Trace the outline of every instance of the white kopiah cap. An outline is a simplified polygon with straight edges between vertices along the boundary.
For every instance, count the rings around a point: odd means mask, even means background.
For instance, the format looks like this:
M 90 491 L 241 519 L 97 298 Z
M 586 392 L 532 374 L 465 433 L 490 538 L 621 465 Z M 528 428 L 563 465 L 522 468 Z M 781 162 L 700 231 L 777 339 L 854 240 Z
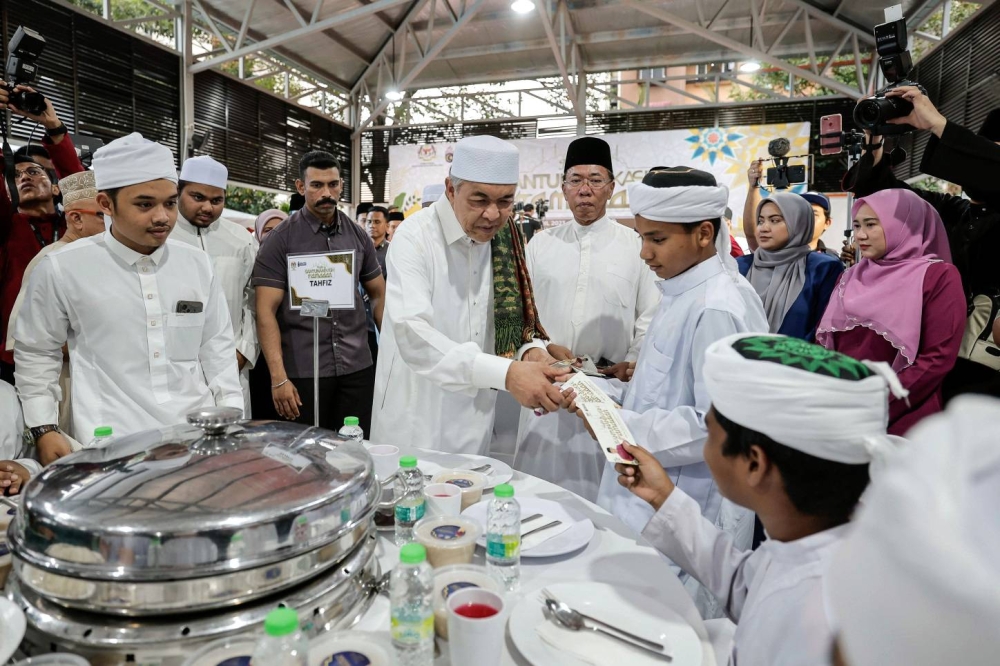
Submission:
M 180 180 L 188 182 L 203 184 L 223 189 L 227 187 L 228 173 L 227 167 L 209 156 L 196 156 L 184 161 L 180 175 Z
M 424 187 L 422 192 L 421 203 L 423 204 L 427 204 L 435 202 L 443 196 L 445 192 L 445 187 L 443 183 L 435 183 Z
M 463 138 L 455 146 L 451 172 L 452 177 L 467 181 L 487 184 L 516 185 L 519 180 L 519 151 L 513 144 L 493 136 L 482 135 Z
M 98 190 L 114 189 L 156 180 L 163 179 L 176 183 L 178 179 L 173 156 L 169 148 L 144 138 L 136 132 L 113 141 L 95 152 L 92 163 Z

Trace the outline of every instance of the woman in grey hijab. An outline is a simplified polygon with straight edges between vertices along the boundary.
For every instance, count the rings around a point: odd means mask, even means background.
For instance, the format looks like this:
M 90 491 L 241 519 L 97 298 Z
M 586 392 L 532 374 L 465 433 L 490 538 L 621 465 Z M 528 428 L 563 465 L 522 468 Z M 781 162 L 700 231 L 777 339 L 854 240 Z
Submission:
M 814 340 L 816 327 L 823 314 L 844 267 L 839 261 L 825 254 L 812 251 L 809 244 L 812 238 L 815 223 L 813 210 L 808 201 L 793 192 L 779 191 L 772 194 L 758 204 L 756 237 L 759 247 L 754 253 L 737 259 L 740 271 L 750 282 L 762 300 L 768 318 L 770 331 L 810 341 Z

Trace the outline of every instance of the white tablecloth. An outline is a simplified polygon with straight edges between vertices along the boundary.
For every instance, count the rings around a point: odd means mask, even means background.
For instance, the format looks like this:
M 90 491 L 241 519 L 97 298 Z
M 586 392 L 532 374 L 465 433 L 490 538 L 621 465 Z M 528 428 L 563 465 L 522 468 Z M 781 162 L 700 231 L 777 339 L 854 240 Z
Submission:
M 516 497 L 533 496 L 557 501 L 580 512 L 595 524 L 596 536 L 585 549 L 569 555 L 550 558 L 522 558 L 521 563 L 521 591 L 509 602 L 512 609 L 525 594 L 533 594 L 542 587 L 559 582 L 599 582 L 639 590 L 647 597 L 669 607 L 680 614 L 695 630 L 703 644 L 703 666 L 716 666 L 715 655 L 703 622 L 690 597 L 665 560 L 621 522 L 596 505 L 555 485 L 535 477 L 516 472 L 511 484 L 515 487 Z M 389 600 L 380 595 L 355 628 L 366 631 L 387 632 L 390 618 Z M 383 571 L 391 570 L 398 561 L 398 548 L 393 544 L 392 533 L 383 531 L 380 535 L 377 552 Z M 446 467 L 458 465 L 464 458 L 434 451 L 422 451 L 419 457 Z M 508 632 L 501 664 L 526 666 L 530 665 L 517 651 Z M 441 655 L 435 662 L 436 666 L 449 666 L 447 643 L 439 640 Z M 485 564 L 482 549 L 477 549 L 474 563 Z

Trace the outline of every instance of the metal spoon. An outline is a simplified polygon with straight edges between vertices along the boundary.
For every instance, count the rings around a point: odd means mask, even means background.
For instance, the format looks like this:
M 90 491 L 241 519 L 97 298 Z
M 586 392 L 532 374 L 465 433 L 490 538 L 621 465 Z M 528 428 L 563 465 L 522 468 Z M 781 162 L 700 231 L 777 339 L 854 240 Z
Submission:
M 612 638 L 632 647 L 640 649 L 663 658 L 667 661 L 672 661 L 672 656 L 664 653 L 664 647 L 660 644 L 637 637 L 633 640 L 596 626 L 587 625 L 582 615 L 552 599 L 545 599 L 544 602 L 550 613 L 560 624 L 573 631 L 589 630 Z
M 486 464 L 475 468 L 471 468 L 469 471 L 479 472 L 480 473 L 487 474 L 492 467 L 490 464 Z M 431 480 L 434 476 L 430 474 L 425 474 L 424 476 L 426 480 Z

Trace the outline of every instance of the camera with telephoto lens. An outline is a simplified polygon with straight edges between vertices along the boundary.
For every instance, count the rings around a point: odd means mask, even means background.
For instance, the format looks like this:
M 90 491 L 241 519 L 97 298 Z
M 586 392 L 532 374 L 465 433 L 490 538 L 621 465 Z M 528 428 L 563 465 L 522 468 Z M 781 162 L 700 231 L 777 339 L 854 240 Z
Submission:
M 908 41 L 906 24 L 904 18 L 877 25 L 874 29 L 880 68 L 889 85 L 879 90 L 871 97 L 861 100 L 854 109 L 853 116 L 856 124 L 876 135 L 904 134 L 916 129 L 908 124 L 890 124 L 888 120 L 907 116 L 913 109 L 913 104 L 902 97 L 887 97 L 885 93 L 902 86 L 915 86 L 926 95 L 926 90 L 918 83 L 907 79 L 912 67 L 912 58 L 908 48 Z
M 535 208 L 536 218 L 540 220 L 544 220 L 545 216 L 549 209 L 549 201 L 543 198 L 539 198 L 534 204 Z
M 39 33 L 20 25 L 8 45 L 8 58 L 6 64 L 4 78 L 7 84 L 4 88 L 10 93 L 9 102 L 18 109 L 32 115 L 41 115 L 46 110 L 46 99 L 42 93 L 23 91 L 14 92 L 15 87 L 19 85 L 30 85 L 37 77 L 37 61 L 45 47 L 45 40 Z

